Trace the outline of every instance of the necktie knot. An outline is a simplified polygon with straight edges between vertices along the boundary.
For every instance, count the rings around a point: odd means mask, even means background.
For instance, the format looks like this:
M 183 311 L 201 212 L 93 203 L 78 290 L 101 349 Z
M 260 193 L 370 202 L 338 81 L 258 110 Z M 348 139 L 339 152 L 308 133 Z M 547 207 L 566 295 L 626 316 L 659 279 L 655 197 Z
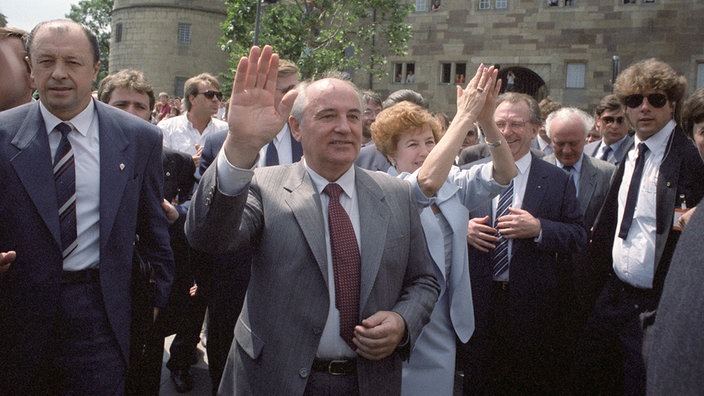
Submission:
M 59 123 L 55 128 L 57 130 L 65 137 L 71 132 L 73 128 L 69 125 L 69 124 L 61 122 L 63 123 Z
M 638 146 L 638 157 L 639 157 L 643 155 L 649 150 L 647 145 L 644 142 L 640 142 Z
M 342 189 L 340 185 L 336 183 L 330 183 L 324 188 L 323 192 L 327 194 L 330 199 L 339 202 L 339 197 L 342 191 Z
M 601 155 L 600 159 L 605 161 L 607 160 L 609 155 L 612 150 L 612 149 L 609 145 L 605 145 L 603 149 L 602 155 Z
M 574 167 L 569 165 L 565 165 L 564 167 L 563 165 L 563 170 L 568 174 L 572 173 L 571 172 L 574 168 Z

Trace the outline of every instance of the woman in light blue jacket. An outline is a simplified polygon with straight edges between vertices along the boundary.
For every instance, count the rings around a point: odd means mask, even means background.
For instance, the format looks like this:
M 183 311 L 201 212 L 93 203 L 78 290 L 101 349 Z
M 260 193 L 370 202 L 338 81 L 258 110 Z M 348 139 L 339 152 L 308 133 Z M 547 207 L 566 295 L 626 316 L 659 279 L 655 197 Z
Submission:
M 404 363 L 402 389 L 403 395 L 452 395 L 455 369 L 455 337 L 466 343 L 475 328 L 468 268 L 467 237 L 468 209 L 498 195 L 517 173 L 511 152 L 493 121 L 494 104 L 501 84 L 496 82 L 497 70 L 481 66 L 466 88 L 457 87 L 457 113 L 445 135 L 440 140 L 440 126 L 426 109 L 409 102 L 401 102 L 381 112 L 371 127 L 376 147 L 385 154 L 392 164 L 389 173 L 413 183 L 416 202 L 422 207 L 421 220 L 431 256 L 435 264 L 435 274 L 441 286 L 441 292 L 428 324 L 424 328 L 408 361 Z M 482 127 L 492 152 L 493 161 L 464 170 L 452 165 L 466 134 L 477 120 Z

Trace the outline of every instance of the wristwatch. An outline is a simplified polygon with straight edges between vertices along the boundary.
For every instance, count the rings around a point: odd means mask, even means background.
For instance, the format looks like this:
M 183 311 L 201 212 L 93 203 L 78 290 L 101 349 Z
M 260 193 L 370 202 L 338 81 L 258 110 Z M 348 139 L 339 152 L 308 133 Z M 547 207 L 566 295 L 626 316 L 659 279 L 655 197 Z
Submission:
M 492 143 L 486 142 L 489 147 L 491 148 L 495 148 L 501 145 L 503 141 L 503 139 L 499 139 L 498 141 Z

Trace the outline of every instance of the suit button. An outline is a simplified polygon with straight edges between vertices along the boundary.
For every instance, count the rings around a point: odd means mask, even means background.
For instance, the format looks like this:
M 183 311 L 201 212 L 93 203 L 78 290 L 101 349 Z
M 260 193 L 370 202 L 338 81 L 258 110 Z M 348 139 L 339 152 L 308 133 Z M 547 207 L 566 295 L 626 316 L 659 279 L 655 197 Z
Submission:
M 299 376 L 302 378 L 306 378 L 308 377 L 310 373 L 309 369 L 305 368 L 301 368 L 299 371 Z
M 167 176 L 167 177 L 171 175 L 170 172 L 167 171 L 165 175 Z

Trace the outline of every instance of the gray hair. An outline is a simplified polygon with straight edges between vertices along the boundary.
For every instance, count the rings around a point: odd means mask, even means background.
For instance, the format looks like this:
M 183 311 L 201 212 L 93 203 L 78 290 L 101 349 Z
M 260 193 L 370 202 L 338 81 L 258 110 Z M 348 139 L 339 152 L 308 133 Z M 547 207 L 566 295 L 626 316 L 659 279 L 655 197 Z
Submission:
M 570 120 L 577 117 L 583 126 L 583 132 L 585 139 L 589 132 L 594 126 L 594 118 L 584 111 L 573 107 L 563 107 L 550 113 L 547 118 L 545 124 L 545 129 L 548 137 L 552 137 L 550 133 L 552 121 L 557 119 L 562 120 Z

